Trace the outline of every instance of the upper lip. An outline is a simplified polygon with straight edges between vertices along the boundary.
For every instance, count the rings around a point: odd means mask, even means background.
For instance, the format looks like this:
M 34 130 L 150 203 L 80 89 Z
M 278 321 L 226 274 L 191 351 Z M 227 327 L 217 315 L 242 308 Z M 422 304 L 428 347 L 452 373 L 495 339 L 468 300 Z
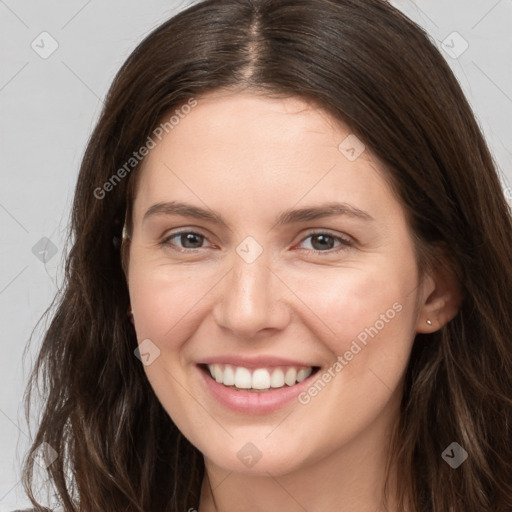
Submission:
M 198 362 L 198 364 L 229 364 L 234 366 L 255 369 L 259 368 L 285 366 L 298 367 L 312 367 L 319 366 L 308 362 L 304 362 L 273 356 L 265 356 L 263 355 L 255 357 L 238 356 L 230 355 L 226 355 L 224 356 L 220 356 L 208 357 Z

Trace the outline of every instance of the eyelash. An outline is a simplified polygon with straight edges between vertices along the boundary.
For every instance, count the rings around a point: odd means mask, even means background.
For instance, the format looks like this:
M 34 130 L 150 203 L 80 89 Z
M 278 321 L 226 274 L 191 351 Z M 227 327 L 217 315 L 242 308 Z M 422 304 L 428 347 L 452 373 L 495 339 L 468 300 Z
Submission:
M 337 236 L 325 231 L 312 231 L 299 242 L 302 243 L 307 239 L 316 235 L 326 235 L 340 242 L 340 246 L 336 249 L 335 248 L 324 251 L 321 251 L 313 249 L 305 249 L 306 251 L 315 253 L 316 254 L 332 254 L 340 252 L 348 248 L 353 246 L 353 242 L 351 240 L 338 236 Z M 176 237 L 186 234 L 190 234 L 197 235 L 207 241 L 207 237 L 197 232 L 189 230 L 184 230 L 172 234 L 163 239 L 158 245 L 169 247 L 174 250 L 184 253 L 194 253 L 204 248 L 198 248 L 190 249 L 177 247 L 176 245 L 170 243 L 170 240 Z

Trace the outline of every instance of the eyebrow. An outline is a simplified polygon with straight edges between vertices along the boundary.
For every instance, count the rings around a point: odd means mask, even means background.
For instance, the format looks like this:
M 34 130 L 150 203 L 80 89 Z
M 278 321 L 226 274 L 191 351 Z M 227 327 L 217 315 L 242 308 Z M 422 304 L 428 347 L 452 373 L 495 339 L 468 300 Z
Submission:
M 347 203 L 334 202 L 330 202 L 322 205 L 298 209 L 289 209 L 284 211 L 279 214 L 274 225 L 280 226 L 314 220 L 322 218 L 337 216 L 346 216 L 367 221 L 376 221 L 370 214 Z M 143 224 L 148 218 L 159 215 L 179 215 L 208 221 L 228 228 L 228 224 L 221 215 L 211 210 L 195 206 L 187 203 L 176 201 L 169 202 L 161 202 L 153 204 L 145 213 L 143 219 Z

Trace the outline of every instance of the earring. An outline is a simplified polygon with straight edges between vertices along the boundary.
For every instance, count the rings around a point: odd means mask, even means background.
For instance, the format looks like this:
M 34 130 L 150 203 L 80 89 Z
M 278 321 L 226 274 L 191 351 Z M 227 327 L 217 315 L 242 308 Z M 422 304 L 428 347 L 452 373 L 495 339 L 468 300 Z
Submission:
M 127 315 L 129 318 L 132 324 L 134 324 L 134 320 L 132 310 L 131 305 L 129 305 L 127 313 Z
M 432 326 L 432 321 L 429 319 L 427 319 L 426 322 L 429 326 Z

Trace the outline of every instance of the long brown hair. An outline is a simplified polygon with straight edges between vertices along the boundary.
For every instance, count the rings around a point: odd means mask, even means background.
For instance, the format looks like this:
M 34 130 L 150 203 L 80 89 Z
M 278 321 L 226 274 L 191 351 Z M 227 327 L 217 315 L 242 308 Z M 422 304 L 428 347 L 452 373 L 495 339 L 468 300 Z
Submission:
M 32 390 L 40 385 L 45 399 L 34 443 L 23 464 L 23 486 L 34 505 L 39 506 L 33 494 L 33 455 L 47 442 L 59 455 L 47 469 L 48 479 L 65 511 L 182 511 L 198 507 L 204 464 L 201 453 L 183 437 L 157 399 L 134 352 L 137 345 L 136 335 L 127 315 L 129 295 L 118 246 L 127 207 L 130 227 L 133 192 L 140 162 L 129 161 L 137 150 L 145 145 L 163 118 L 202 93 L 222 88 L 248 89 L 270 95 L 298 96 L 314 101 L 347 124 L 386 166 L 386 172 L 406 212 L 417 247 L 420 270 L 443 264 L 455 274 L 464 300 L 456 317 L 436 333 L 416 335 L 407 371 L 400 418 L 390 451 L 398 471 L 399 509 L 414 512 L 503 512 L 512 510 L 512 307 L 512 220 L 494 163 L 472 112 L 451 70 L 423 30 L 383 0 L 205 0 L 193 5 L 158 27 L 139 45 L 119 71 L 106 98 L 105 107 L 88 144 L 79 173 L 72 212 L 70 239 L 72 244 L 65 268 L 65 281 L 26 391 L 26 414 L 29 422 Z M 455 441 L 467 451 L 468 459 L 455 470 L 442 459 L 442 452 Z

